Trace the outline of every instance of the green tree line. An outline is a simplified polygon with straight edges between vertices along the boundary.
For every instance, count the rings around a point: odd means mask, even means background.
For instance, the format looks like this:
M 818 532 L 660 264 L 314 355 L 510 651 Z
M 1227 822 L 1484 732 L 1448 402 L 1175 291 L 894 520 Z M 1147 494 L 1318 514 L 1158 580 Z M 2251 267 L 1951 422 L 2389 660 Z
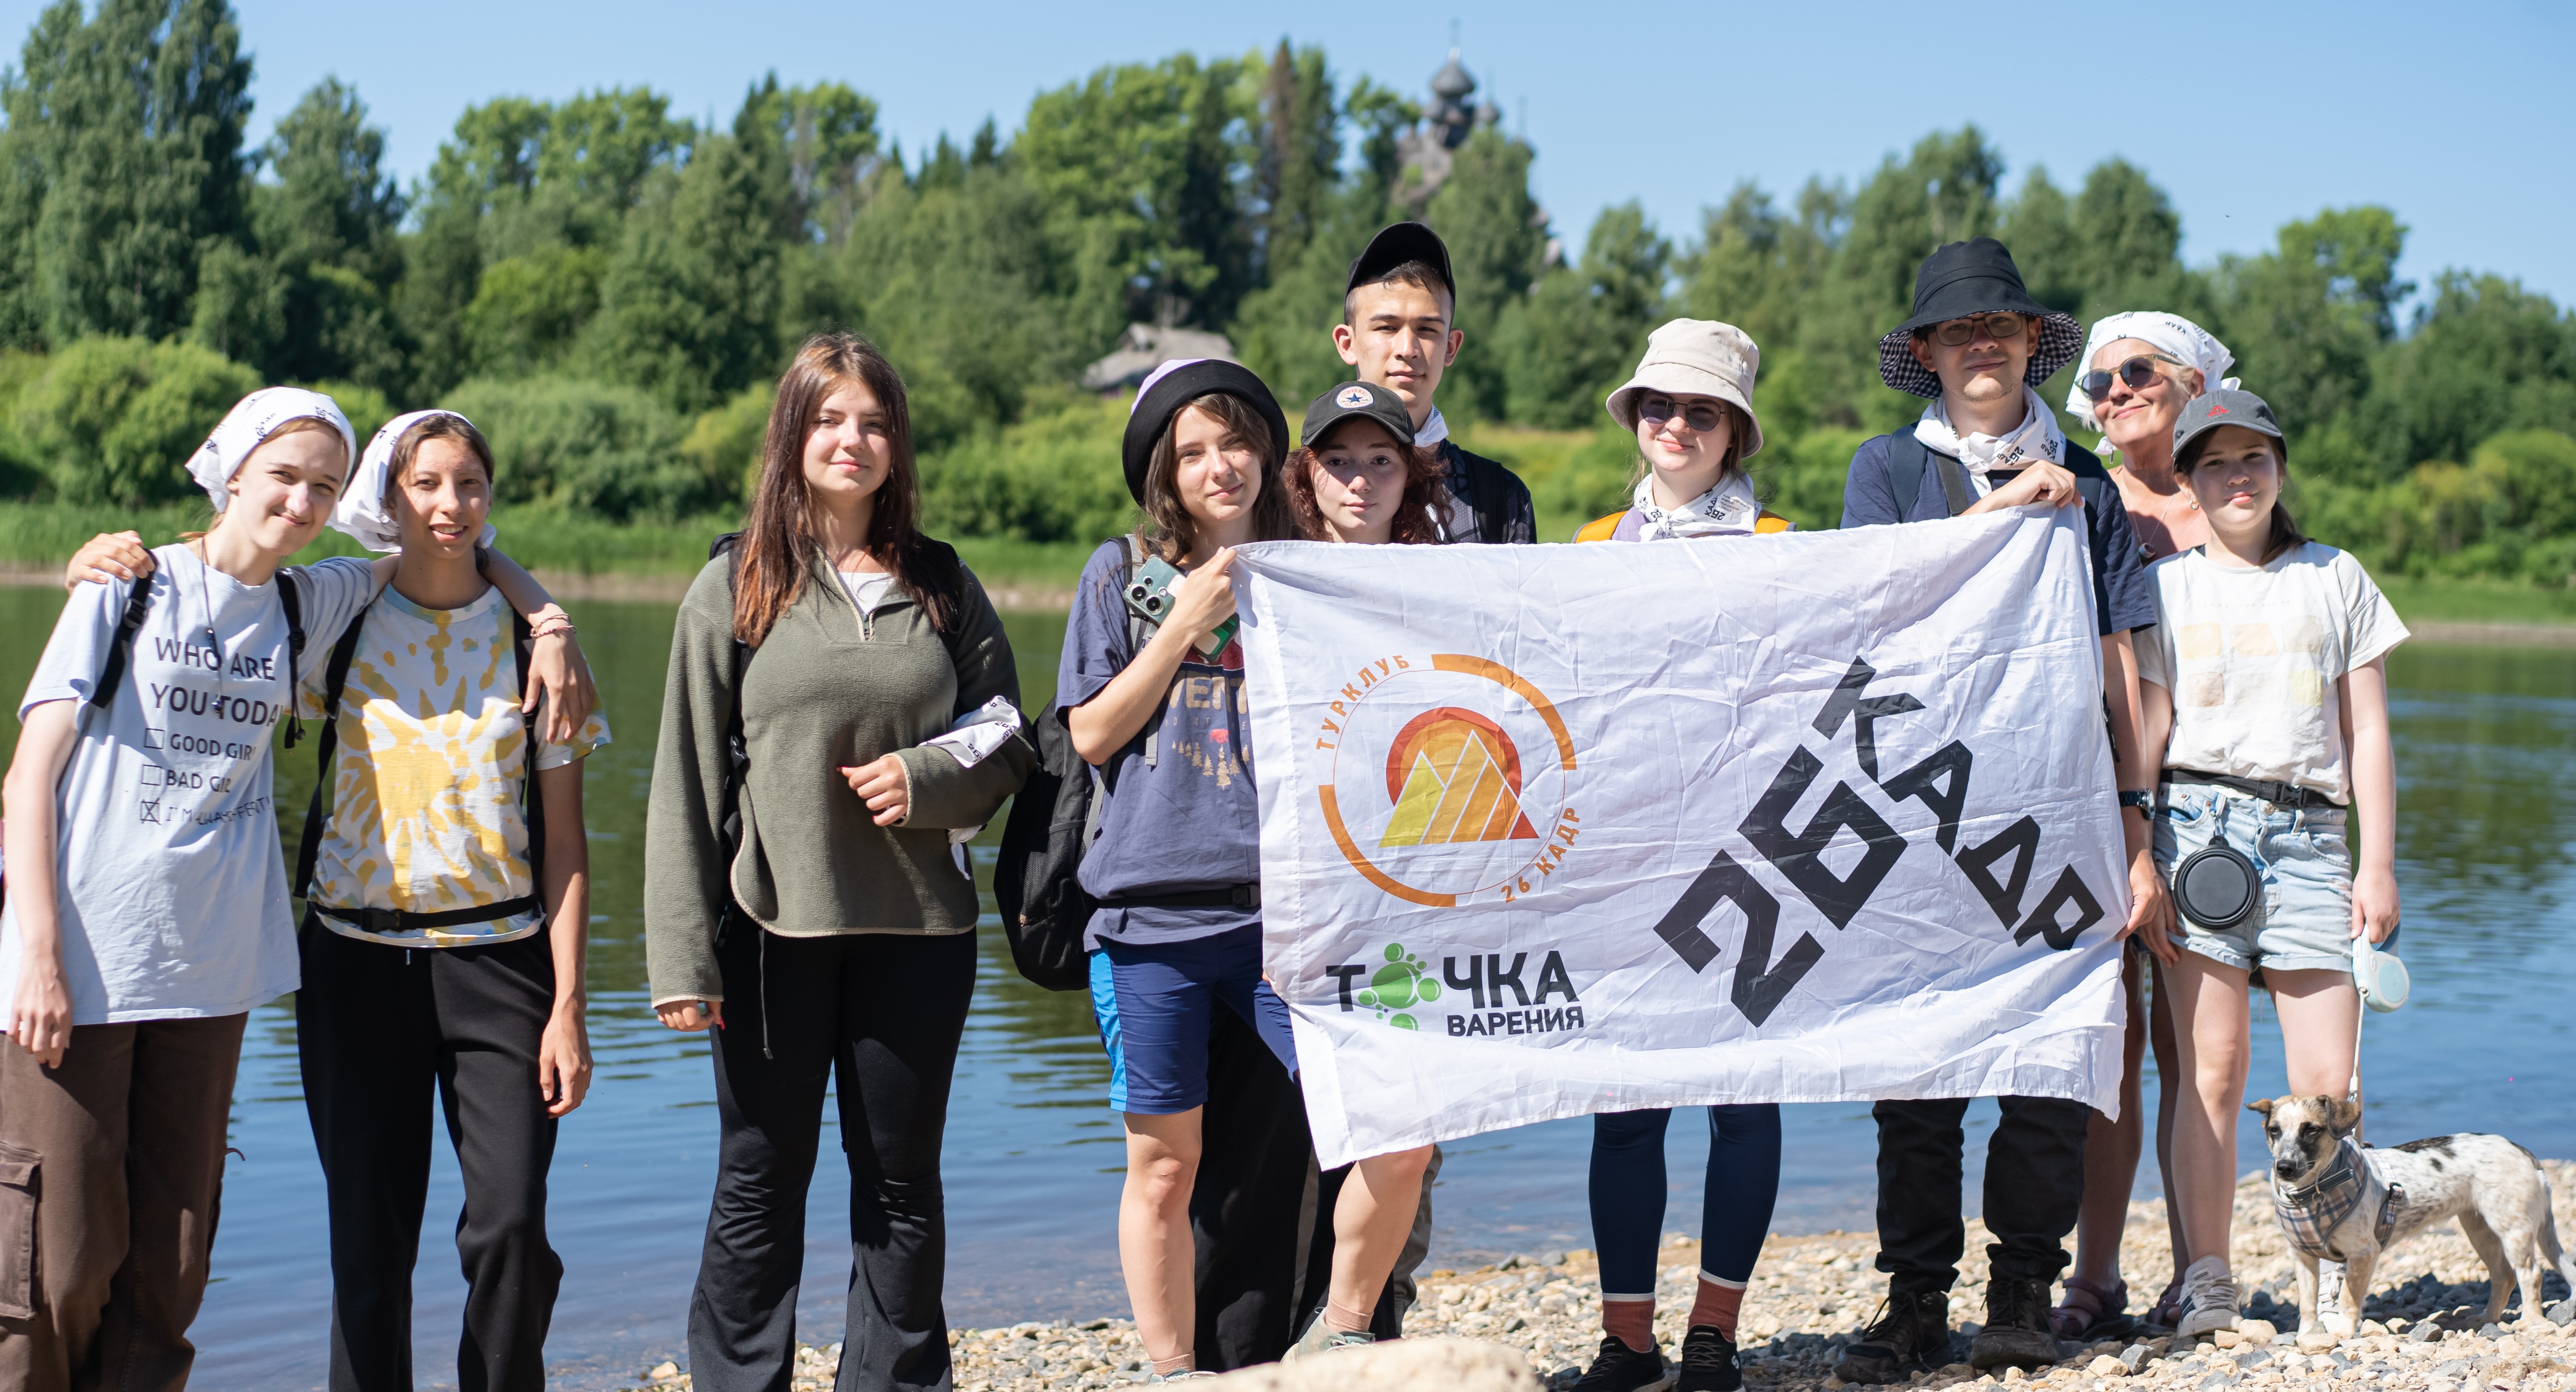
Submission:
M 2008 181 L 2004 156 L 1974 127 L 1928 135 L 1857 182 L 1718 189 L 1697 227 L 1659 230 L 1634 201 L 1601 211 L 1570 255 L 1530 192 L 1531 146 L 1480 124 L 1428 198 L 1401 150 L 1421 111 L 1389 86 L 1336 74 L 1315 47 L 1111 65 L 1035 97 L 1017 124 L 907 154 L 881 130 L 876 102 L 842 84 L 752 83 L 728 124 L 701 126 L 646 87 L 472 105 L 408 188 L 383 168 L 385 137 L 354 88 L 326 78 L 249 145 L 251 56 L 226 0 L 57 0 L 31 25 L 0 102 L 0 494 L 127 507 L 185 497 L 184 456 L 234 398 L 265 381 L 324 385 L 363 430 L 412 405 L 448 404 L 481 422 L 500 453 L 502 501 L 614 521 L 665 521 L 737 510 L 768 410 L 767 384 L 806 332 L 847 325 L 879 341 L 906 375 L 933 525 L 959 535 L 1054 541 L 1101 536 L 1130 520 L 1115 461 L 1122 406 L 1076 390 L 1079 372 L 1137 321 L 1219 330 L 1293 408 L 1345 372 L 1328 345 L 1348 259 L 1389 219 L 1421 216 L 1450 242 L 1467 345 L 1443 390 L 1444 410 L 1525 471 L 1552 518 L 1606 511 L 1621 499 L 1634 453 L 1599 410 L 1659 320 L 1681 313 L 1740 323 L 1763 345 L 1761 487 L 1803 525 L 1831 525 L 1850 448 L 1920 410 L 1876 381 L 1875 339 L 1906 312 L 1915 265 L 1938 243 L 1989 233 L 2009 243 L 2040 299 L 2088 319 L 2124 309 L 2174 309 L 2213 329 L 2291 428 L 2295 502 L 2312 531 L 2387 567 L 2567 583 L 2576 555 L 2576 317 L 2504 275 L 2446 269 L 2423 295 L 2397 275 L 2407 229 L 2384 207 L 2334 208 L 2281 228 L 2271 251 L 2186 266 L 2180 216 L 2143 169 L 2115 158 L 2065 187 L 2035 167 Z

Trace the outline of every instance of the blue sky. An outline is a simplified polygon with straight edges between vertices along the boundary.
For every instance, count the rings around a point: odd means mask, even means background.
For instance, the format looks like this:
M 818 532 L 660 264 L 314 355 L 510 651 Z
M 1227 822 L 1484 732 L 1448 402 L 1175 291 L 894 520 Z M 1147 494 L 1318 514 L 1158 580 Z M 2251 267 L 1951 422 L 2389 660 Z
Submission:
M 1365 74 L 1417 97 L 1457 31 L 1467 65 L 1537 148 L 1536 188 L 1571 247 L 1602 206 L 1638 197 L 1664 232 L 1680 237 L 1741 178 L 1786 196 L 1811 173 L 1856 180 L 1930 130 L 1976 121 L 2009 160 L 2008 187 L 2036 163 L 2069 187 L 2097 160 L 2117 153 L 2143 166 L 2180 208 L 2190 261 L 2267 248 L 2278 224 L 2333 204 L 2386 203 L 2412 229 L 2403 273 L 2421 283 L 2449 265 L 2501 272 L 2576 305 L 2576 106 L 2568 102 L 2576 7 L 2564 4 L 2114 4 L 1485 6 L 939 3 L 830 5 L 652 0 L 446 0 L 434 6 L 235 0 L 258 71 L 254 136 L 326 73 L 355 84 L 390 134 L 395 169 L 416 176 L 465 106 L 504 93 L 556 98 L 593 86 L 644 83 L 670 94 L 681 113 L 729 118 L 747 84 L 773 68 L 789 83 L 839 78 L 878 99 L 886 127 L 915 153 L 944 129 L 963 137 L 990 113 L 1008 130 L 1034 94 L 1106 64 L 1175 52 L 1236 53 L 1289 40 L 1322 46 L 1342 79 Z M 7 0 L 11 51 L 38 7 Z

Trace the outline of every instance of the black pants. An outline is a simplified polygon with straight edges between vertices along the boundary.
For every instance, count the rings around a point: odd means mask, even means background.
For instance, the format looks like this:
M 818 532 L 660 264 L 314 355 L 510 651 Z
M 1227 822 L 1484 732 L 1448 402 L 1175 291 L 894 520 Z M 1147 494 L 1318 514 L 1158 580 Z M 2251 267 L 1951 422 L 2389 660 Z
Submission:
M 295 1001 L 305 1099 L 326 1179 L 333 1283 L 330 1382 L 333 1392 L 408 1392 L 413 1387 L 411 1277 L 418 1255 L 431 1162 L 433 1090 L 457 1154 L 466 1198 L 455 1237 L 467 1290 L 457 1376 L 465 1392 L 542 1388 L 543 1346 L 564 1267 L 545 1236 L 547 1181 L 557 1133 L 539 1090 L 537 1053 L 555 994 L 551 950 L 546 933 L 490 947 L 408 949 L 341 937 L 308 914 L 299 936 L 302 984 Z
M 718 946 L 725 1023 L 713 1048 L 722 1133 L 718 1175 L 689 1322 L 690 1371 L 700 1392 L 787 1392 L 792 1365 L 808 1191 L 818 1148 L 826 1083 L 836 1081 L 842 1142 L 852 1179 L 850 1226 L 853 1254 L 838 1390 L 951 1387 L 951 1361 L 941 1300 L 945 1250 L 944 1204 L 939 1161 L 951 1081 L 973 986 L 976 959 L 974 935 L 783 937 L 735 920 Z
M 2061 1244 L 2076 1222 L 2083 1192 L 2083 1152 L 2090 1109 L 2075 1100 L 2000 1097 L 2001 1117 L 1990 1139 L 1984 1179 L 1984 1220 L 1997 1240 L 1988 1248 L 1991 1276 L 2053 1282 L 2069 1260 Z M 1899 1292 L 1949 1291 L 1964 1251 L 1962 1122 L 1968 1099 L 1880 1101 L 1872 1109 L 1879 1128 L 1878 1226 L 1882 1245 L 1876 1266 Z

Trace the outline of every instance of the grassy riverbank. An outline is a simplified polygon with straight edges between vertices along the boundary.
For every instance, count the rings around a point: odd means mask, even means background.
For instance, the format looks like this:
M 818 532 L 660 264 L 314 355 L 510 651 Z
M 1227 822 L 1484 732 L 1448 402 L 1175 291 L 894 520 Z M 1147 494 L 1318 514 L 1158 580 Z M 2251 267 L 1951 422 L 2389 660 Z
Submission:
M 502 548 L 521 563 L 554 579 L 576 580 L 567 590 L 610 597 L 675 598 L 706 558 L 712 539 L 741 525 L 733 516 L 711 515 L 672 522 L 620 524 L 583 516 L 529 509 L 504 509 L 495 516 Z M 130 510 L 49 503 L 0 502 L 0 570 L 41 573 L 57 569 L 89 537 L 101 531 L 138 530 L 154 546 L 208 525 L 210 515 L 199 503 Z M 2576 625 L 2576 589 L 2540 587 L 2509 581 L 2394 578 L 2380 580 L 2401 615 L 2414 625 Z M 963 537 L 955 542 L 964 559 L 1005 607 L 1050 608 L 1064 605 L 1094 544 Z M 1543 510 L 1538 524 L 1541 539 L 1564 540 L 1585 517 L 1576 511 Z M 299 559 L 357 552 L 354 542 L 328 532 Z M 1576 438 L 1519 432 L 1571 455 Z M 1567 461 L 1536 460 L 1542 483 Z

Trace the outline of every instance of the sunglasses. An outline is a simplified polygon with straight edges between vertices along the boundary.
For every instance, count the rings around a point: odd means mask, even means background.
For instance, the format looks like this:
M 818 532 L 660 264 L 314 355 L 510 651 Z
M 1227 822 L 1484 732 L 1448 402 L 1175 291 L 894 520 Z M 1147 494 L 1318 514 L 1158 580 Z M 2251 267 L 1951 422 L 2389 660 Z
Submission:
M 1712 402 L 1695 402 L 1685 410 L 1669 397 L 1651 394 L 1641 397 L 1638 406 L 1639 419 L 1659 427 L 1679 415 L 1686 426 L 1694 432 L 1707 433 L 1715 430 L 1727 419 L 1724 407 Z
M 1944 346 L 1961 346 L 1972 342 L 1979 334 L 2000 342 L 2015 339 L 2025 331 L 2026 322 L 2022 315 L 2009 312 L 1995 312 L 1989 314 L 1945 321 L 1932 328 L 1930 333 L 1934 340 Z
M 2115 378 L 2133 391 L 2142 391 L 2160 376 L 2152 363 L 2159 361 L 2183 367 L 2178 361 L 2160 354 L 2142 354 L 2124 360 L 2116 369 L 2087 371 L 2079 380 L 2079 386 L 2088 398 L 2097 402 L 2104 400 L 2110 391 Z

